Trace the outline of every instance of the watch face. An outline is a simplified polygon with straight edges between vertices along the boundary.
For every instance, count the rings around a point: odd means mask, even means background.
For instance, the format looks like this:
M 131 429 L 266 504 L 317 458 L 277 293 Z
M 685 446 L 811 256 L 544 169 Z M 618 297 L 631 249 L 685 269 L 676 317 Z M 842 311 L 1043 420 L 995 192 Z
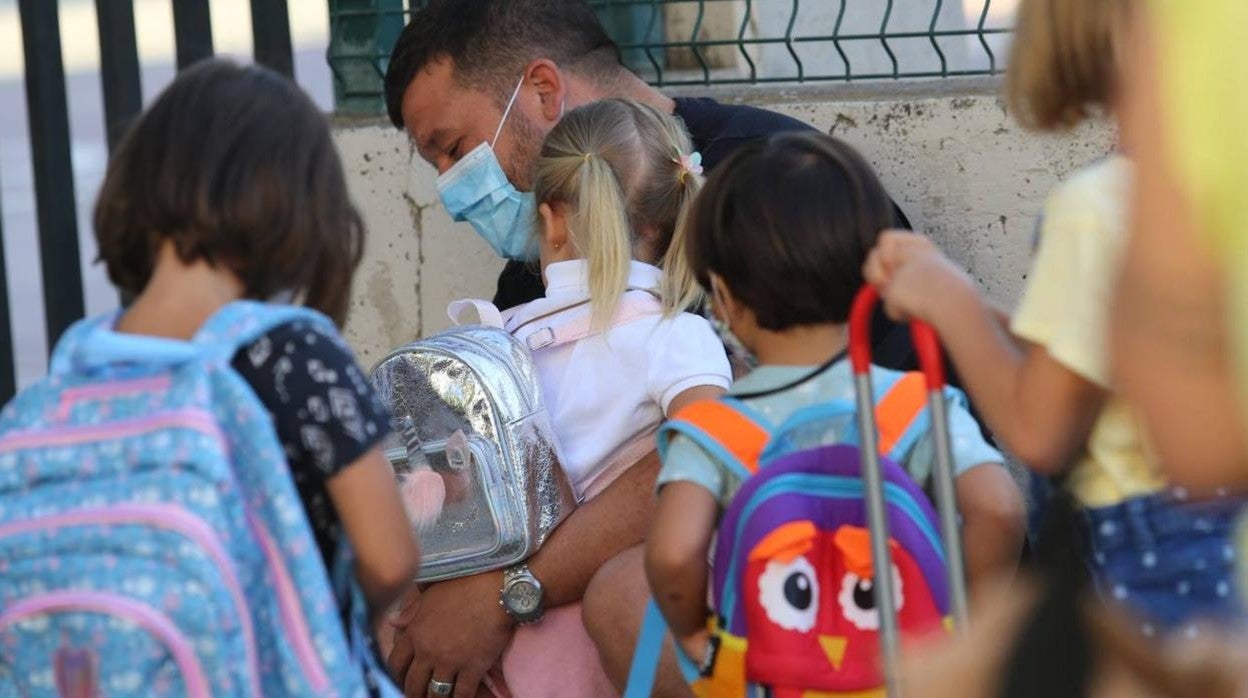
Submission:
M 532 582 L 521 580 L 512 584 L 507 591 L 507 603 L 512 612 L 520 616 L 529 615 L 537 611 L 541 604 L 542 596 L 540 589 Z

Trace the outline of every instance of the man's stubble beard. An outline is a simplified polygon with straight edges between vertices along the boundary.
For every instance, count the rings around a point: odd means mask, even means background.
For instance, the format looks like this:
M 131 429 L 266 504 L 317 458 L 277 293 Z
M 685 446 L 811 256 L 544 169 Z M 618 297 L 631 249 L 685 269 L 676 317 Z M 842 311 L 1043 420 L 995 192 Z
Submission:
M 510 118 L 511 122 L 506 128 L 504 138 L 514 139 L 514 145 L 504 169 L 508 177 L 518 190 L 527 192 L 533 190 L 534 169 L 544 141 L 545 135 L 522 114 L 514 112 Z

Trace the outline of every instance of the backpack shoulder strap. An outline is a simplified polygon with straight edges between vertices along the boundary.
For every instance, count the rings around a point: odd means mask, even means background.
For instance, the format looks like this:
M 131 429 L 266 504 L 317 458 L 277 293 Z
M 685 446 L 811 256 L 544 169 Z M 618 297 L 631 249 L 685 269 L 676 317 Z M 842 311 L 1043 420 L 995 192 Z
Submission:
M 881 454 L 895 461 L 910 449 L 926 429 L 928 424 L 926 383 L 920 372 L 892 373 L 875 376 L 875 416 Z M 798 409 L 774 430 L 774 437 L 761 456 L 762 462 L 768 462 L 787 452 L 788 445 L 783 437 L 787 434 L 812 424 L 852 416 L 856 410 L 855 402 L 844 399 L 831 399 Z M 843 435 L 843 443 L 858 444 L 857 429 Z M 856 425 L 851 419 L 847 424 Z
M 927 414 L 928 394 L 923 374 L 919 372 L 909 372 L 900 375 L 894 383 L 877 394 L 875 413 L 881 454 L 895 461 L 912 447 L 925 430 L 930 419 Z
M 504 328 L 507 317 L 491 302 L 479 299 L 470 298 L 453 301 L 447 306 L 447 314 L 454 326 L 462 326 L 469 323 L 465 322 L 465 314 L 470 309 L 476 311 L 480 324 L 489 327 Z
M 532 303 L 507 319 L 505 328 L 532 351 L 562 346 L 601 333 L 602 329 L 593 327 L 589 300 L 582 301 L 553 308 L 539 300 Z M 609 328 L 616 327 L 641 318 L 662 313 L 662 302 L 651 290 L 631 288 L 626 291 L 617 307 Z
M 141 363 L 152 366 L 175 366 L 192 360 L 229 361 L 239 348 L 251 342 L 277 325 L 301 319 L 336 333 L 333 323 L 317 312 L 304 308 L 247 301 L 238 301 L 225 305 L 206 321 L 190 342 L 176 339 L 118 332 L 112 328 L 118 314 L 113 313 L 82 321 L 73 326 L 58 343 L 50 365 L 50 372 L 60 374 L 78 370 L 86 370 L 124 362 Z
M 292 322 L 303 321 L 337 337 L 337 328 L 327 317 L 311 309 L 296 306 L 248 301 L 237 301 L 224 306 L 208 319 L 195 335 L 193 342 L 199 348 L 202 356 L 210 361 L 228 363 L 239 349 L 255 341 L 275 327 Z
M 681 434 L 691 439 L 745 479 L 758 470 L 760 458 L 771 436 L 769 426 L 762 418 L 739 401 L 721 398 L 696 402 L 686 407 L 660 426 L 657 436 L 658 448 L 661 457 L 665 457 L 672 435 Z

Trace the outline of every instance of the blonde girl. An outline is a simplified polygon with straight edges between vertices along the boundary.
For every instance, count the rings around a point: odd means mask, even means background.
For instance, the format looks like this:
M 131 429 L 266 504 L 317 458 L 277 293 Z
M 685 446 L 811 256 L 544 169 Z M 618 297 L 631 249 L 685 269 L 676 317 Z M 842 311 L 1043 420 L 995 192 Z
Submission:
M 579 341 L 535 354 L 539 377 L 563 449 L 564 465 L 579 495 L 584 497 L 595 479 L 616 474 L 610 467 L 623 448 L 633 444 L 632 455 L 641 455 L 653 447 L 649 438 L 663 417 L 696 399 L 717 395 L 729 386 L 730 375 L 725 352 L 707 321 L 686 311 L 700 300 L 700 290 L 686 259 L 684 239 L 685 215 L 701 184 L 699 159 L 679 121 L 649 106 L 628 100 L 605 100 L 571 111 L 547 137 L 535 173 L 535 193 L 539 211 L 538 242 L 546 296 L 520 310 L 508 325 L 519 328 L 531 318 L 587 302 L 593 334 Z

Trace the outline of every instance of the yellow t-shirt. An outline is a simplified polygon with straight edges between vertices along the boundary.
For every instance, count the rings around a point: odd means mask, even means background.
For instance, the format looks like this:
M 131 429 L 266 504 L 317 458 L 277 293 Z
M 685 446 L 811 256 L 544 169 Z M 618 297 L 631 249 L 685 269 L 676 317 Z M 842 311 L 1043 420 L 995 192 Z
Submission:
M 1130 196 L 1131 163 L 1124 157 L 1114 156 L 1078 172 L 1052 192 L 1044 208 L 1037 253 L 1022 302 L 1012 320 L 1011 330 L 1019 337 L 1044 347 L 1056 361 L 1098 386 L 1109 388 L 1107 338 L 1111 296 L 1127 239 L 1126 223 Z M 1121 401 L 1111 396 L 1094 426 L 1085 452 L 1067 480 L 1073 493 L 1085 507 L 1109 506 L 1133 497 L 1154 493 L 1165 487 L 1165 481 L 1146 449 L 1137 415 Z

